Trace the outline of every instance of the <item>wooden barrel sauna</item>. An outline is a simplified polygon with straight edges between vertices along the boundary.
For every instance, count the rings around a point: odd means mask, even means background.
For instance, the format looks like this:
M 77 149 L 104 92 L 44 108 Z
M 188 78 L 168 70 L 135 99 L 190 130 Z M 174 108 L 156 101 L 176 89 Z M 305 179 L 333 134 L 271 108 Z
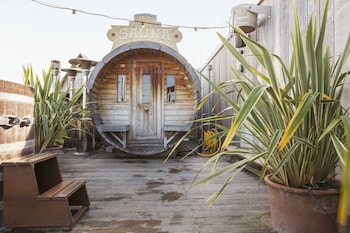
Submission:
M 26 156 L 24 155 L 34 154 L 35 150 L 35 130 L 32 124 L 34 117 L 34 92 L 32 88 L 25 85 L 2 80 L 0 80 L 0 161 L 17 157 Z
M 117 149 L 131 154 L 142 155 L 148 155 L 162 153 L 170 148 L 191 128 L 193 120 L 197 117 L 196 108 L 200 99 L 200 81 L 197 73 L 181 54 L 166 45 L 154 42 L 141 41 L 129 43 L 116 48 L 104 57 L 96 66 L 90 75 L 87 85 L 89 92 L 89 102 L 92 103 L 93 119 L 97 129 L 105 141 Z

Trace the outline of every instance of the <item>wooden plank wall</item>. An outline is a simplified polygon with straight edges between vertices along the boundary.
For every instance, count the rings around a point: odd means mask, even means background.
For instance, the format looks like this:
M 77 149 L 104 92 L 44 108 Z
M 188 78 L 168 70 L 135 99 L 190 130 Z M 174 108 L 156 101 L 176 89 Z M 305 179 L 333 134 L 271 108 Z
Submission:
M 104 78 L 100 79 L 94 84 L 94 96 L 97 101 L 96 105 L 98 113 L 101 119 L 101 123 L 113 125 L 114 124 L 125 125 L 129 124 L 130 112 L 130 104 L 128 100 L 130 100 L 130 90 L 131 89 L 127 88 L 126 97 L 127 101 L 119 103 L 117 101 L 117 75 L 109 75 Z M 126 85 L 130 87 L 130 81 L 128 78 Z
M 93 100 L 95 103 L 95 111 L 99 116 L 102 124 L 110 124 L 125 125 L 129 124 L 131 100 L 131 84 L 130 80 L 131 76 L 131 69 L 134 59 L 156 62 L 161 62 L 163 66 L 163 78 L 165 78 L 167 74 L 175 75 L 175 85 L 176 99 L 175 103 L 164 102 L 164 124 L 184 124 L 193 119 L 196 107 L 197 99 L 197 94 L 192 79 L 182 66 L 176 60 L 169 57 L 155 56 L 151 54 L 141 55 L 126 58 L 114 63 L 115 65 L 111 64 L 110 71 L 106 74 L 96 79 L 93 89 Z M 126 101 L 119 103 L 117 101 L 117 74 L 126 74 Z M 164 99 L 165 101 L 167 97 L 166 86 L 166 82 L 164 79 L 164 86 L 163 93 Z M 120 64 L 125 64 L 125 68 L 120 68 Z
M 258 15 L 258 26 L 256 30 L 249 34 L 251 38 L 265 45 L 274 53 L 282 57 L 286 64 L 289 64 L 289 58 L 291 55 L 291 41 L 290 34 L 293 29 L 293 0 L 282 1 L 278 0 L 262 0 L 258 4 L 271 6 L 271 17 L 267 18 L 263 15 Z M 350 12 L 350 2 L 347 0 L 330 0 L 328 22 L 327 28 L 329 33 L 327 34 L 326 43 L 329 44 L 332 56 L 339 56 L 346 42 L 347 36 L 350 32 L 350 28 L 347 23 L 350 19 L 349 10 Z M 219 45 L 217 50 L 213 52 L 214 56 L 210 57 L 201 70 L 204 74 L 208 76 L 208 72 L 207 68 L 208 64 L 212 64 L 212 80 L 217 84 L 224 81 L 231 80 L 233 76 L 230 70 L 232 68 L 239 69 L 239 64 L 223 46 Z M 320 0 L 316 6 L 314 6 L 314 1 L 297 0 L 295 1 L 299 14 L 300 20 L 302 23 L 302 29 L 306 28 L 310 17 L 313 11 L 322 13 L 325 0 Z M 348 84 L 344 92 L 343 99 L 343 104 L 348 107 L 350 104 L 350 84 Z M 254 66 L 254 59 L 250 56 L 251 54 L 248 49 L 244 47 L 239 49 Z M 219 107 L 216 112 L 227 107 L 226 103 L 214 96 L 211 103 L 219 102 Z M 207 95 L 209 88 L 206 81 L 202 79 L 202 96 Z M 235 41 L 231 34 L 226 36 L 233 45 L 235 45 Z M 205 106 L 202 112 L 208 112 Z M 347 66 L 350 71 L 350 61 Z

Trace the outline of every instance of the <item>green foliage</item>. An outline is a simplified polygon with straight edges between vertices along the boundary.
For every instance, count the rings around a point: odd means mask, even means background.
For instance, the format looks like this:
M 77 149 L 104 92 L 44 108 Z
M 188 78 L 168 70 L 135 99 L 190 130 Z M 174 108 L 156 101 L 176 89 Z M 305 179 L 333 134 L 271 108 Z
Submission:
M 239 34 L 246 45 L 250 50 L 261 69 L 256 69 L 229 41 L 219 34 L 220 39 L 234 57 L 246 69 L 244 73 L 232 68 L 235 79 L 216 85 L 203 75 L 201 76 L 209 82 L 213 90 L 209 95 L 219 95 L 221 100 L 225 100 L 229 108 L 220 111 L 214 116 L 197 120 L 201 123 L 212 122 L 214 126 L 216 120 L 231 119 L 230 127 L 221 127 L 216 137 L 224 141 L 214 156 L 205 163 L 201 171 L 206 167 L 211 166 L 211 173 L 203 179 L 198 180 L 198 175 L 194 180 L 193 185 L 205 183 L 221 175 L 228 174 L 228 178 L 219 191 L 211 197 L 211 205 L 219 198 L 224 189 L 241 170 L 253 162 L 261 163 L 260 183 L 266 174 L 272 174 L 272 180 L 276 182 L 287 186 L 319 189 L 326 187 L 327 182 L 334 178 L 339 159 L 338 153 L 344 152 L 344 147 L 338 147 L 334 142 L 344 146 L 346 139 L 342 117 L 348 118 L 348 111 L 342 107 L 340 102 L 348 72 L 344 71 L 350 52 L 350 35 L 339 57 L 331 57 L 329 47 L 325 45 L 325 40 L 328 8 L 327 0 L 320 24 L 316 21 L 316 16 L 310 18 L 305 36 L 301 31 L 299 17 L 295 6 L 294 9 L 294 31 L 292 35 L 292 52 L 289 65 L 285 64 L 281 57 L 272 53 L 264 46 L 252 40 L 238 27 L 234 27 L 234 31 Z M 244 159 L 223 168 L 218 167 L 222 155 L 238 155 Z M 237 99 L 231 99 L 232 90 L 236 93 Z M 240 147 L 231 146 L 233 142 L 240 142 Z M 208 97 L 205 97 L 199 107 L 204 106 Z
M 346 226 L 348 218 L 348 214 L 347 216 L 349 204 L 350 190 L 350 118 L 348 117 L 344 117 L 343 115 L 342 120 L 344 124 L 345 132 L 347 140 L 346 141 L 346 147 L 344 144 L 340 143 L 338 139 L 334 137 L 332 140 L 335 140 L 335 144 L 338 148 L 337 150 L 340 156 L 341 156 L 341 160 L 344 166 L 342 178 L 341 194 L 340 199 L 338 215 L 338 220 L 341 226 Z
M 36 150 L 41 152 L 50 147 L 61 144 L 64 139 L 68 137 L 68 130 L 76 128 L 77 119 L 79 119 L 85 111 L 79 103 L 81 97 L 83 92 L 83 87 L 75 91 L 71 100 L 69 97 L 70 90 L 63 91 L 62 89 L 63 81 L 58 77 L 55 79 L 51 71 L 51 66 L 47 72 L 43 71 L 41 79 L 33 74 L 32 66 L 23 67 L 24 80 L 24 84 L 28 85 L 34 88 L 35 105 L 34 109 L 35 125 L 35 146 Z

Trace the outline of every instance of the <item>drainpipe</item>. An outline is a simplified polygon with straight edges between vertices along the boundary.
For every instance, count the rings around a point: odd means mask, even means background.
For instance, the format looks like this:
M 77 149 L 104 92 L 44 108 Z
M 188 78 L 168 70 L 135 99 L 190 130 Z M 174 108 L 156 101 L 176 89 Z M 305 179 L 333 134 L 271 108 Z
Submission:
M 212 100 L 211 96 L 209 96 L 208 101 L 208 110 L 207 108 L 208 115 L 206 116 L 210 117 L 212 114 L 211 107 L 212 109 Z M 207 68 L 208 72 L 208 78 L 211 83 L 212 79 L 211 81 L 212 76 L 211 78 L 212 68 L 212 64 L 208 64 Z M 211 86 L 212 85 L 208 84 L 208 95 L 211 91 Z M 208 131 L 210 128 L 209 126 Z

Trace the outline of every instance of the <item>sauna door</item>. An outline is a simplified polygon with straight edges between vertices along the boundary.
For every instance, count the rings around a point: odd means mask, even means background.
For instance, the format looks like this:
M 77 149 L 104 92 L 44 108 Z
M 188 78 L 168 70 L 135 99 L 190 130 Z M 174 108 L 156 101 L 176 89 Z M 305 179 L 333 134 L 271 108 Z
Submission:
M 140 62 L 134 61 L 132 72 L 132 94 L 132 124 L 130 128 L 130 139 L 135 140 L 145 140 L 149 139 L 162 140 L 160 123 L 162 122 L 162 108 L 161 99 L 162 86 L 161 63 L 156 63 Z

